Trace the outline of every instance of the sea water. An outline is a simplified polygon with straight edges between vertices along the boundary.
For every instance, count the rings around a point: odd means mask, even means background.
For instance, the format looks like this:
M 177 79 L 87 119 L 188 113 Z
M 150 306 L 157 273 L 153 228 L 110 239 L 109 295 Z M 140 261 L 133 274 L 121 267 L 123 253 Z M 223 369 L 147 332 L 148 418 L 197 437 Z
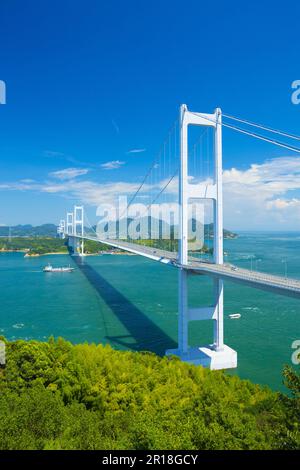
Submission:
M 177 346 L 177 270 L 173 267 L 164 265 L 138 256 L 116 255 L 87 256 L 78 261 L 67 255 L 53 255 L 29 258 L 20 253 L 0 253 L 0 287 L 1 291 L 0 334 L 11 340 L 19 338 L 45 340 L 50 336 L 61 336 L 75 343 L 84 342 L 107 343 L 118 349 L 147 350 L 163 355 L 166 350 Z M 292 345 L 294 340 L 300 339 L 300 301 L 225 281 L 225 343 L 238 351 L 238 369 L 229 372 L 261 384 L 265 384 L 277 390 L 283 390 L 281 371 L 285 364 L 291 365 Z M 300 233 L 241 233 L 237 239 L 225 240 L 226 262 L 246 268 L 300 279 Z M 189 304 L 194 307 L 209 305 L 212 301 L 212 280 L 206 276 L 193 276 L 189 282 Z M 212 341 L 212 320 L 189 323 L 189 341 L 191 345 L 203 345 Z M 54 266 L 71 265 L 77 269 L 71 273 L 43 273 L 41 268 L 49 262 Z M 228 317 L 233 313 L 241 313 L 241 318 L 232 320 Z

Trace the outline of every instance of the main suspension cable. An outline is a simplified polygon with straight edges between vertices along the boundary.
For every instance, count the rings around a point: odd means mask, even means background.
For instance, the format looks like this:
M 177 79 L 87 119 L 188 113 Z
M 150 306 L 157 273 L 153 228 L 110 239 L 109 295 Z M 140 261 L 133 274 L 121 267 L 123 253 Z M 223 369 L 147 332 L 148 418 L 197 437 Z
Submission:
M 239 118 L 234 116 L 223 113 L 223 116 L 229 119 L 246 124 L 250 126 L 251 126 L 274 133 L 296 140 L 300 141 L 300 136 L 299 136 L 292 134 L 287 133 L 287 132 L 276 129 L 260 124 L 258 124 L 248 120 Z

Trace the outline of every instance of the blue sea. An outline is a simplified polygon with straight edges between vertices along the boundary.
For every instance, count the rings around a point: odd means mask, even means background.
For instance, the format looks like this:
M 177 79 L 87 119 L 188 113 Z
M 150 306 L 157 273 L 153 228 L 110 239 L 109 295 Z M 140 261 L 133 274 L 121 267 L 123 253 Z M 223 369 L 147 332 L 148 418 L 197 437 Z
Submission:
M 64 337 L 74 343 L 84 342 L 107 343 L 118 349 L 149 350 L 163 356 L 165 349 L 177 347 L 177 269 L 137 256 L 115 255 L 88 256 L 78 265 L 73 258 L 66 255 L 52 255 L 26 259 L 22 253 L 0 253 L 0 283 L 1 289 L 0 334 L 11 340 L 19 338 L 45 340 L 51 335 Z M 291 364 L 292 342 L 300 337 L 300 301 L 227 282 L 225 286 L 225 343 L 238 351 L 238 369 L 229 372 L 258 383 L 267 385 L 276 390 L 284 390 L 281 373 L 284 365 Z M 240 233 L 237 239 L 225 240 L 226 261 L 250 269 L 252 260 L 252 268 L 271 273 L 296 278 L 300 278 L 300 233 L 278 233 Z M 190 279 L 189 300 L 191 306 L 209 305 L 212 300 L 212 281 L 205 276 L 195 276 Z M 191 345 L 202 345 L 212 341 L 212 321 L 190 322 L 189 334 Z M 71 264 L 77 269 L 72 273 L 42 273 L 42 267 L 49 262 L 56 266 Z M 241 313 L 241 319 L 232 320 L 227 316 L 232 313 Z

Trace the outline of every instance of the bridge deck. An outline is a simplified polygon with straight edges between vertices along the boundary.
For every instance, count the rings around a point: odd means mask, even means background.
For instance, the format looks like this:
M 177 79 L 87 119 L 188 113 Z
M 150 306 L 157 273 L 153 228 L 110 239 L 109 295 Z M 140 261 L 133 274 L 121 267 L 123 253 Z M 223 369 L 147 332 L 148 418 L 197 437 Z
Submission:
M 100 242 L 107 245 L 134 253 L 162 263 L 184 268 L 195 274 L 204 274 L 242 284 L 263 290 L 268 291 L 287 296 L 296 298 L 300 298 L 300 280 L 292 279 L 240 268 L 227 264 L 219 265 L 202 261 L 194 257 L 190 257 L 188 265 L 182 266 L 177 262 L 177 254 L 173 252 L 162 250 L 120 240 L 103 240 L 96 237 L 88 236 L 83 237 L 89 240 Z

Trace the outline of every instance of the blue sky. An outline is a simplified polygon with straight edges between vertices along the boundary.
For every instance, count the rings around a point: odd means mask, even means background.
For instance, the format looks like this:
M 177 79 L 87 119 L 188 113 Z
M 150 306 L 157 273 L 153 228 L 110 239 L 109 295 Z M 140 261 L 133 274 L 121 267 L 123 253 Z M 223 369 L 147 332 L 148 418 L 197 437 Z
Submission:
M 0 58 L 0 79 L 5 81 L 7 88 L 7 104 L 0 106 L 0 154 L 1 162 L 0 185 L 0 224 L 56 222 L 74 202 L 84 201 L 93 217 L 97 198 L 112 197 L 121 187 L 132 192 L 147 169 L 168 129 L 177 116 L 179 105 L 186 102 L 193 111 L 211 112 L 218 106 L 228 113 L 300 134 L 300 107 L 291 103 L 291 83 L 300 78 L 299 61 L 299 23 L 300 6 L 295 3 L 217 1 L 212 3 L 197 1 L 137 1 L 63 0 L 27 1 L 11 0 L 1 3 Z M 300 229 L 300 187 L 297 155 L 224 129 L 224 188 L 226 203 L 225 224 L 233 229 Z

